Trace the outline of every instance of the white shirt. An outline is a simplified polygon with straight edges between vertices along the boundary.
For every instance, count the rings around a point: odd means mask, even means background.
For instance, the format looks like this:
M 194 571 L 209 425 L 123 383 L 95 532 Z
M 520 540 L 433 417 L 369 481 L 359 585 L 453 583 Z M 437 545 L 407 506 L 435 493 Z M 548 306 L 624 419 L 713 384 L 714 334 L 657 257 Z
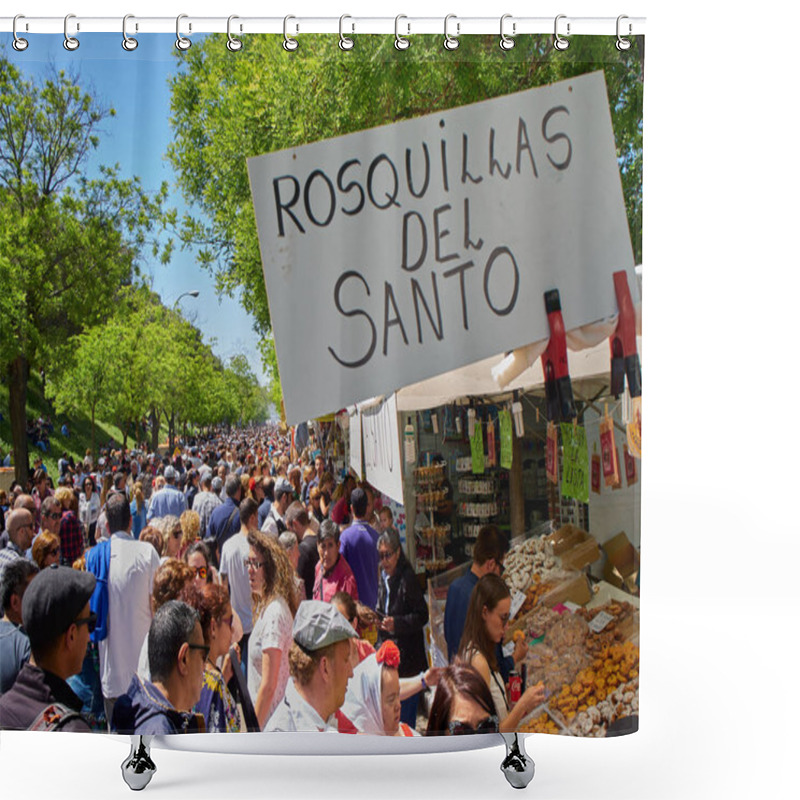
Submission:
M 242 531 L 228 538 L 223 546 L 220 561 L 220 575 L 225 575 L 227 578 L 232 607 L 241 620 L 243 633 L 247 634 L 253 630 L 252 605 L 248 571 L 245 562 L 249 557 L 249 546 L 246 533 Z
M 247 675 L 248 689 L 251 699 L 254 703 L 262 680 L 262 668 L 263 652 L 270 649 L 276 649 L 280 651 L 278 675 L 270 707 L 265 718 L 270 718 L 284 695 L 289 679 L 289 666 L 288 655 L 292 642 L 292 633 L 293 619 L 290 610 L 284 598 L 276 598 L 264 609 L 254 625 L 248 648 L 248 668 Z
M 127 532 L 117 532 L 111 535 L 110 560 L 108 580 L 109 608 L 107 638 L 99 643 L 100 672 L 103 695 L 107 698 L 117 698 L 126 692 L 137 667 L 141 647 L 149 629 L 152 618 L 150 600 L 154 576 L 160 564 L 160 558 L 150 543 L 135 540 Z
M 278 520 L 285 523 L 285 521 L 278 511 L 275 502 L 273 502 L 262 526 L 260 531 L 270 535 L 276 538 L 280 535 L 279 533 Z
M 265 731 L 302 731 L 333 732 L 338 733 L 338 724 L 335 714 L 324 720 L 316 710 L 302 698 L 296 688 L 294 679 L 290 679 L 287 685 L 284 697 L 266 724 Z

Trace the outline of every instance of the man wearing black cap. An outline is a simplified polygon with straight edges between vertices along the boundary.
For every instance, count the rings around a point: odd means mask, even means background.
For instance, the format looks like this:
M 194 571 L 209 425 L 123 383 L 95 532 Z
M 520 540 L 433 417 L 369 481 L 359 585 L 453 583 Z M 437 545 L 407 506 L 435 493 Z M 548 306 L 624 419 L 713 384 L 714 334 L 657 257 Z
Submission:
M 66 683 L 67 677 L 80 673 L 95 620 L 88 603 L 95 586 L 95 578 L 92 574 L 54 565 L 40 572 L 32 581 L 23 597 L 22 610 L 23 624 L 30 640 L 32 658 L 21 670 L 12 688 L 0 698 L 0 729 L 21 730 L 58 730 L 88 733 L 92 729 L 80 713 L 82 702 Z

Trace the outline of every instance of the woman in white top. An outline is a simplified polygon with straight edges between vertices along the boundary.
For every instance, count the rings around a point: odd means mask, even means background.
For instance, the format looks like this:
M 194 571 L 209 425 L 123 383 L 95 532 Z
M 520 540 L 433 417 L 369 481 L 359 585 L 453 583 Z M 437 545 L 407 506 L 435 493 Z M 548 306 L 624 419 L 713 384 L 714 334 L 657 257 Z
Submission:
M 87 475 L 84 479 L 82 485 L 83 490 L 80 495 L 79 504 L 79 518 L 87 535 L 89 544 L 93 546 L 96 540 L 96 524 L 100 513 L 101 507 L 100 498 L 96 490 L 93 478 Z
M 515 704 L 511 705 L 496 657 L 497 646 L 502 640 L 508 627 L 511 601 L 510 592 L 504 581 L 499 576 L 490 573 L 481 578 L 472 591 L 457 659 L 474 667 L 488 685 L 500 722 L 499 729 L 501 733 L 516 732 L 522 720 L 533 710 L 544 701 L 544 685 L 540 683 L 528 688 Z M 513 657 L 516 667 L 523 662 L 527 652 L 527 646 L 523 640 L 516 643 Z
M 284 550 L 276 540 L 258 531 L 252 531 L 246 536 L 250 547 L 247 563 L 252 598 L 254 623 L 248 646 L 248 667 L 247 676 L 248 688 L 260 726 L 262 730 L 284 696 L 289 677 L 289 652 L 292 641 L 292 626 L 298 603 L 294 571 Z

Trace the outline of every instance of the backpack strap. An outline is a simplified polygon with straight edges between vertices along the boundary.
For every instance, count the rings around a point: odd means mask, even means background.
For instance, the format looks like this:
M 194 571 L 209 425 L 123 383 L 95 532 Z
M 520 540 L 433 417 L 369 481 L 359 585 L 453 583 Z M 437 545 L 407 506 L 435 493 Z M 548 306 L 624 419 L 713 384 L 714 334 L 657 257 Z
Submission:
M 28 728 L 29 731 L 35 731 L 44 732 L 61 730 L 65 725 L 75 719 L 81 719 L 81 714 L 62 704 L 58 703 L 54 703 L 44 708 Z

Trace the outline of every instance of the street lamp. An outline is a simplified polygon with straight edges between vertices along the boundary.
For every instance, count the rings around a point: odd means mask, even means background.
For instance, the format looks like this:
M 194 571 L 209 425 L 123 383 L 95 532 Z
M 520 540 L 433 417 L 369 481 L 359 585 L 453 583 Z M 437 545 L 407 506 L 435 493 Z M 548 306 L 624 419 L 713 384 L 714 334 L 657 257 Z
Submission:
M 174 302 L 173 307 L 177 308 L 179 302 L 183 297 L 188 296 L 195 298 L 199 296 L 199 290 L 191 290 L 185 292 L 178 296 L 178 297 Z

